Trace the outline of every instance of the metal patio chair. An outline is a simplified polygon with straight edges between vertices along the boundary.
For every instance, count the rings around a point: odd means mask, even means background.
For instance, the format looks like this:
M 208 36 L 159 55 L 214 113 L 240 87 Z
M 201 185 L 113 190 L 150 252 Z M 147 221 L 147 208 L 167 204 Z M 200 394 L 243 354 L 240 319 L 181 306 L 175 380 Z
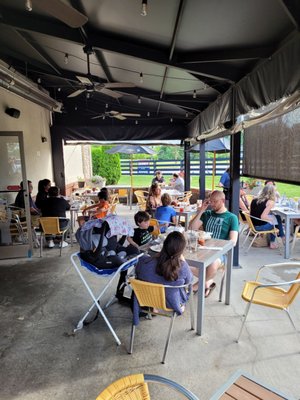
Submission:
M 58 217 L 40 217 L 39 220 L 42 230 L 40 234 L 40 257 L 42 257 L 43 242 L 43 238 L 56 236 L 60 236 L 61 237 L 60 246 L 60 257 L 62 253 L 62 245 L 64 241 L 65 235 L 68 231 L 70 229 L 70 225 L 68 224 L 65 228 L 61 229 L 60 226 L 59 222 L 60 218 Z
M 246 307 L 245 314 L 238 337 L 236 341 L 238 342 L 245 324 L 251 305 L 255 304 L 267 307 L 274 308 L 286 311 L 287 314 L 296 332 L 298 332 L 289 312 L 289 308 L 292 304 L 300 290 L 300 272 L 298 272 L 295 279 L 290 281 L 274 283 L 260 283 L 258 280 L 260 273 L 264 268 L 284 268 L 286 269 L 295 268 L 300 271 L 300 262 L 289 262 L 287 263 L 271 264 L 263 266 L 259 269 L 255 281 L 246 281 L 242 294 L 242 298 L 248 303 Z M 284 289 L 285 285 L 289 288 Z
M 96 400 L 149 400 L 153 397 L 150 396 L 150 391 L 147 383 L 149 382 L 167 386 L 169 391 L 170 389 L 175 391 L 185 398 L 191 400 L 200 400 L 197 396 L 187 389 L 181 385 L 176 382 L 164 377 L 155 375 L 145 374 L 136 374 L 121 378 L 117 380 L 111 384 L 104 390 L 100 393 Z
M 132 354 L 136 326 L 138 323 L 136 320 L 136 316 L 139 311 L 137 308 L 142 307 L 147 307 L 149 315 L 158 315 L 171 318 L 168 334 L 163 355 L 162 362 L 164 365 L 166 358 L 175 319 L 177 314 L 174 310 L 167 307 L 166 304 L 166 299 L 165 288 L 177 290 L 181 288 L 189 289 L 190 295 L 190 299 L 189 299 L 191 311 L 191 330 L 194 330 L 194 312 L 193 297 L 192 284 L 177 286 L 165 285 L 142 281 L 141 280 L 130 278 L 129 282 L 133 290 L 138 303 L 134 302 L 133 319 L 130 342 L 129 354 Z M 153 309 L 158 310 L 160 311 L 153 311 Z M 136 308 L 137 304 L 139 307 Z

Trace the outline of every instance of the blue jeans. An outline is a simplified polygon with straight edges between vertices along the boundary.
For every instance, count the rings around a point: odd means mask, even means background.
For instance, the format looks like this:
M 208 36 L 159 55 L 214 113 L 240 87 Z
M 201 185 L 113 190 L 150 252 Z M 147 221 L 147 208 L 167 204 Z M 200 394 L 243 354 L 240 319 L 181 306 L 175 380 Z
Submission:
M 277 223 L 275 226 L 279 231 L 278 237 L 283 237 L 285 236 L 284 232 L 281 218 L 279 215 L 275 215 L 276 219 L 277 219 Z M 258 231 L 262 231 L 269 230 L 273 229 L 274 225 L 270 223 L 265 223 L 264 225 L 256 226 L 255 227 L 256 230 Z M 270 241 L 273 242 L 275 241 L 275 235 L 271 234 L 270 235 Z

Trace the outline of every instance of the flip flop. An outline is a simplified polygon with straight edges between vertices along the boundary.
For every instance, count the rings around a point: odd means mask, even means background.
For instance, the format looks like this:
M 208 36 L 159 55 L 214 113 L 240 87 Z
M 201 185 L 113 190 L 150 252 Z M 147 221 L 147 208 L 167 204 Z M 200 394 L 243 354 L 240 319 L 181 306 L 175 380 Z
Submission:
M 216 283 L 214 282 L 208 287 L 210 288 L 206 288 L 205 291 L 205 298 L 209 297 L 211 293 L 216 287 Z

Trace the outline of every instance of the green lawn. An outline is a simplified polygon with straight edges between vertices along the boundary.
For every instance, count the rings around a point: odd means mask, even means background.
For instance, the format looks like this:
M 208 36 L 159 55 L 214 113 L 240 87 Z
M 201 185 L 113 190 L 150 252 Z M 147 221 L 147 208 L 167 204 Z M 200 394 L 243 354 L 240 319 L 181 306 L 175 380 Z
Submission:
M 276 184 L 278 192 L 282 195 L 284 194 L 288 197 L 300 197 L 300 185 L 293 185 L 281 183 Z M 133 183 L 135 187 L 149 187 L 153 178 L 153 175 L 137 175 L 133 177 Z M 127 185 L 130 184 L 130 176 L 123 175 L 120 180 L 119 184 Z M 198 188 L 199 186 L 199 178 L 196 176 L 192 176 L 191 183 L 191 187 Z M 209 189 L 211 188 L 212 180 L 212 176 L 206 176 L 206 188 Z M 167 182 L 171 179 L 171 175 L 164 175 L 166 182 Z M 215 185 L 219 183 L 220 176 L 215 176 Z

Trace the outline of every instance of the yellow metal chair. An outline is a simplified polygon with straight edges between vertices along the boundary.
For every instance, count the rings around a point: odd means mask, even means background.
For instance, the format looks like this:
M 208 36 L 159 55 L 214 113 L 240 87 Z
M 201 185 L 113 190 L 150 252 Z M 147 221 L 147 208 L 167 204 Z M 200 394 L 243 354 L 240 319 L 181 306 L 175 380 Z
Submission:
M 295 269 L 300 270 L 300 263 L 294 262 L 287 263 L 271 264 L 263 266 L 259 269 L 255 281 L 248 281 L 245 285 L 242 294 L 242 298 L 248 303 L 245 312 L 244 318 L 237 340 L 238 343 L 240 337 L 249 312 L 251 304 L 255 304 L 267 307 L 274 308 L 286 311 L 287 314 L 296 332 L 297 330 L 289 312 L 289 308 L 295 299 L 300 289 L 300 272 L 296 276 L 296 279 L 284 282 L 272 283 L 261 283 L 258 281 L 260 273 L 264 268 L 272 268 Z M 290 286 L 285 290 L 282 286 Z
M 189 203 L 190 201 L 191 196 L 192 198 L 192 191 L 185 191 L 182 196 L 178 196 L 177 199 L 178 202 L 182 202 Z
M 251 232 L 254 236 L 245 252 L 245 254 L 248 252 L 258 235 L 264 235 L 273 234 L 275 237 L 278 244 L 279 246 L 279 242 L 277 237 L 278 231 L 279 233 L 278 229 L 273 226 L 273 229 L 266 230 L 262 231 L 258 231 L 256 230 L 252 221 L 252 218 L 255 218 L 255 220 L 263 221 L 261 219 L 254 217 L 249 214 L 245 212 L 241 212 L 245 217 L 247 223 L 249 227 L 249 229 L 245 239 L 242 245 L 243 246 L 244 246 L 248 239 Z
M 62 249 L 62 245 L 64 240 L 65 234 L 69 229 L 69 225 L 67 225 L 64 229 L 60 229 L 59 221 L 59 217 L 41 217 L 40 219 L 40 223 L 42 230 L 40 238 L 40 257 L 42 257 L 43 239 L 44 237 L 49 236 L 61 236 L 60 251 L 60 255 L 61 257 Z
M 291 248 L 291 254 L 293 253 L 296 241 L 299 239 L 300 239 L 300 225 L 297 225 L 295 229 L 293 240 Z
M 154 238 L 157 238 L 160 234 L 160 228 L 159 223 L 157 219 L 152 218 L 151 220 L 150 218 L 150 225 L 148 225 L 154 227 L 153 231 L 151 233 Z
M 118 189 L 117 193 L 116 193 L 118 197 L 118 201 L 119 203 L 119 199 L 122 198 L 126 198 L 126 203 L 128 206 L 128 200 L 129 202 L 128 195 L 128 190 L 126 189 Z
M 180 395 L 190 400 L 199 400 L 199 398 L 187 389 L 182 386 L 178 383 L 166 378 L 160 376 L 147 374 L 136 374 L 121 378 L 117 380 L 111 384 L 103 391 L 99 395 L 96 400 L 150 400 L 151 398 L 149 388 L 147 382 L 156 383 L 162 385 L 166 385 L 169 393 L 169 389 L 175 390 L 175 391 L 180 393 Z
M 191 330 L 194 330 L 194 319 L 193 296 L 192 285 L 190 284 L 178 286 L 165 285 L 142 281 L 141 280 L 130 278 L 129 282 L 134 292 L 139 306 L 148 308 L 148 312 L 149 316 L 154 315 L 158 315 L 171 318 L 169 330 L 164 350 L 162 361 L 163 365 L 165 363 L 174 323 L 177 315 L 175 311 L 166 306 L 166 295 L 165 290 L 166 288 L 176 290 L 183 289 L 181 288 L 189 289 L 190 295 L 191 323 Z M 131 334 L 129 354 L 132 354 L 133 350 L 133 345 L 136 325 L 139 323 L 134 321 L 138 310 L 135 309 L 137 303 L 134 303 L 133 320 Z

